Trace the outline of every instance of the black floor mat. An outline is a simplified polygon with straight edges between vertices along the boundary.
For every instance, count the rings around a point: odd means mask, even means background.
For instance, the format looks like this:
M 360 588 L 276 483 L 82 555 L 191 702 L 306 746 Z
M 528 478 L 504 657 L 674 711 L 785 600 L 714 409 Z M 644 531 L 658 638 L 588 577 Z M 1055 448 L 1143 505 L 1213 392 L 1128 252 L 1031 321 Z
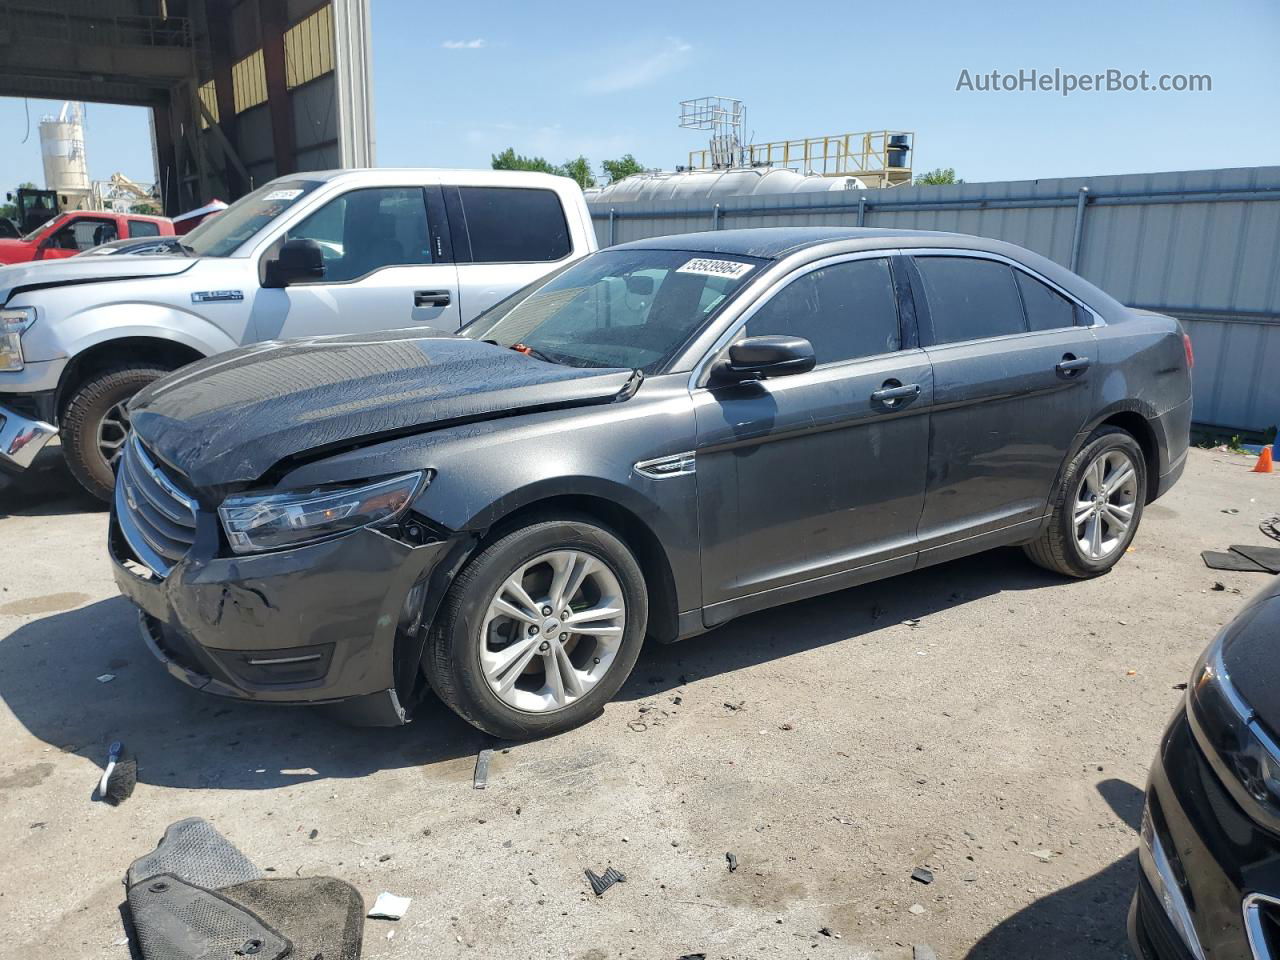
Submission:
M 127 873 L 128 903 L 139 951 L 144 960 L 277 960 L 315 960 L 358 960 L 361 953 L 365 910 L 361 896 L 351 885 L 331 877 L 264 879 L 256 866 L 205 820 L 194 817 L 171 825 L 154 851 L 132 862 Z
M 332 877 L 307 877 L 257 880 L 221 889 L 220 894 L 244 906 L 274 928 L 286 931 L 294 945 L 293 957 L 306 960 L 321 956 L 326 960 L 356 960 L 360 956 L 365 908 L 361 896 L 351 885 Z
M 1231 545 L 1230 550 L 1243 556 L 1263 567 L 1273 574 L 1280 573 L 1280 547 L 1245 545 Z
M 251 957 L 255 960 L 279 960 L 292 954 L 290 941 L 242 906 L 215 892 L 191 885 L 170 874 L 159 874 L 132 886 L 128 892 L 129 906 L 142 955 L 147 960 L 235 960 L 239 957 Z
M 1270 573 L 1268 569 L 1256 563 L 1243 555 L 1233 552 L 1202 551 L 1201 556 L 1206 566 L 1212 569 L 1240 572 L 1259 572 Z
M 129 867 L 126 882 L 130 887 L 151 876 L 162 873 L 170 873 L 195 886 L 212 889 L 260 878 L 263 873 L 208 822 L 200 818 L 189 818 L 171 824 L 154 850 L 134 861 Z

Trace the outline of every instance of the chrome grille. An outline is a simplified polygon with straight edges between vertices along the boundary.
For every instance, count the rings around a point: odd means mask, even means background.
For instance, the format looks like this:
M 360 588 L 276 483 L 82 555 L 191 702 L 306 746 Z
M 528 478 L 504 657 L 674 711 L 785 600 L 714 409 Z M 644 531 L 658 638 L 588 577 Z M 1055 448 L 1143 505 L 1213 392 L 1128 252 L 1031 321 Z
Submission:
M 187 553 L 195 540 L 197 503 L 148 454 L 136 435 L 131 435 L 126 445 L 117 476 L 115 499 L 116 511 L 123 535 L 140 559 L 159 575 L 166 575 Z

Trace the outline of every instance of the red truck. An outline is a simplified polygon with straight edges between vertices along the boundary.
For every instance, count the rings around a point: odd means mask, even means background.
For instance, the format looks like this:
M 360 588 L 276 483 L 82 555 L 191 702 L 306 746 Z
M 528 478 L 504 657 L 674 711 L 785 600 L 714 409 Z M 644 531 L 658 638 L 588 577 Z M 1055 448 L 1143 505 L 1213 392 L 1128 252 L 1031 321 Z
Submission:
M 18 239 L 0 239 L 0 264 L 11 264 L 38 260 L 70 257 L 103 243 L 123 238 L 157 236 L 173 236 L 175 232 L 172 221 L 167 218 L 108 212 L 79 210 L 65 212 L 54 217 L 33 231 Z

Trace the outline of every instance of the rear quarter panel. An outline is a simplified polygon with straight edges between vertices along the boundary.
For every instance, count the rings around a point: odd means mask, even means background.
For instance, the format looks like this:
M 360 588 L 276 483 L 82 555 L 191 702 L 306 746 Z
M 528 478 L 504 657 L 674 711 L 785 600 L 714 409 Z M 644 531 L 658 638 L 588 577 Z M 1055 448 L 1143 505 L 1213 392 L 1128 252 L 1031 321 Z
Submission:
M 1160 473 L 1164 474 L 1185 455 L 1188 446 L 1191 414 L 1191 372 L 1187 366 L 1181 326 L 1176 319 L 1163 315 L 1129 311 L 1123 318 L 1095 328 L 1102 374 L 1098 388 L 1099 420 L 1118 412 L 1131 410 L 1142 414 L 1154 429 L 1159 450 Z

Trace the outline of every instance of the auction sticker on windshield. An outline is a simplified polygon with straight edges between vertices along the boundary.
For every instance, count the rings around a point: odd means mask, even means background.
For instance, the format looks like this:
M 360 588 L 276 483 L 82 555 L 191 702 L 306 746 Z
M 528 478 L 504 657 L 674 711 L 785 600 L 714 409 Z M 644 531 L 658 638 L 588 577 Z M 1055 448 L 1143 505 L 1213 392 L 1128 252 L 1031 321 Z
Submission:
M 752 269 L 753 264 L 744 263 L 733 261 L 703 258 L 695 258 L 688 261 L 676 270 L 677 273 L 683 273 L 725 277 L 732 279 L 740 278 Z
M 264 202 L 279 201 L 291 201 L 295 199 L 305 191 L 299 189 L 281 189 L 270 192 L 263 198 Z

